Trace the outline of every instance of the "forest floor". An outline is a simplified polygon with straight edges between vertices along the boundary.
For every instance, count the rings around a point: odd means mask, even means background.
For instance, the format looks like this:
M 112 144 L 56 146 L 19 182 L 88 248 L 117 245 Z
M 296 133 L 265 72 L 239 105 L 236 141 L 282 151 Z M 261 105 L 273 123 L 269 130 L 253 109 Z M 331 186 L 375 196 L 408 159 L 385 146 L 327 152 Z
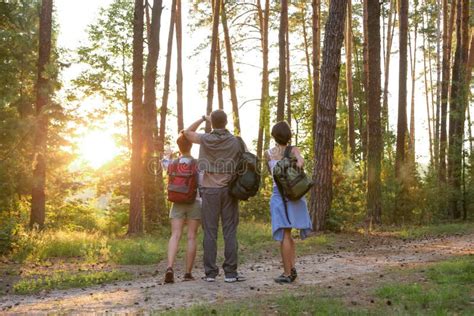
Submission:
M 389 281 L 394 282 L 422 283 L 428 280 L 423 274 L 425 266 L 461 256 L 469 258 L 470 274 L 472 269 L 474 250 L 474 235 L 472 231 L 465 234 L 455 234 L 433 237 L 418 237 L 414 239 L 397 238 L 381 233 L 367 236 L 359 234 L 339 234 L 338 238 L 322 249 L 297 257 L 298 280 L 290 285 L 279 285 L 273 282 L 273 278 L 280 274 L 282 269 L 279 256 L 276 251 L 270 251 L 251 257 L 238 270 L 247 277 L 247 281 L 230 284 L 225 283 L 221 274 L 215 283 L 207 283 L 199 279 L 192 282 L 182 282 L 180 278 L 182 274 L 182 266 L 176 267 L 177 283 L 169 285 L 162 283 L 165 266 L 164 262 L 154 266 L 121 266 L 121 270 L 132 272 L 138 277 L 132 280 L 76 289 L 43 291 L 35 294 L 22 295 L 7 293 L 0 297 L 0 314 L 29 314 L 70 313 L 75 314 L 92 313 L 96 314 L 117 313 L 145 314 L 177 311 L 178 315 L 188 313 L 185 308 L 193 306 L 217 306 L 242 302 L 254 302 L 265 305 L 268 298 L 280 295 L 317 292 L 326 297 L 335 297 L 342 299 L 342 305 L 371 307 L 374 303 L 373 289 Z M 278 306 L 269 304 L 259 307 L 260 313 L 266 314 L 270 313 L 278 314 Z M 193 275 L 199 278 L 203 274 L 198 257 L 198 263 Z M 420 267 L 416 273 L 403 273 Z M 474 309 L 474 295 L 470 304 Z M 385 303 L 391 305 L 390 300 Z

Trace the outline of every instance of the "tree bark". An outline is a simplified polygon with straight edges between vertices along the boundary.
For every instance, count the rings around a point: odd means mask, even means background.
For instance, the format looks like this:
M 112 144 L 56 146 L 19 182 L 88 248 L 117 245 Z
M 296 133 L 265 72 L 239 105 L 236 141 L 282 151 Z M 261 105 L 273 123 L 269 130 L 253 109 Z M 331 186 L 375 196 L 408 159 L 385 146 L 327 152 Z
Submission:
M 387 134 L 389 130 L 388 98 L 388 93 L 390 65 L 391 54 L 393 38 L 396 22 L 396 1 L 391 1 L 391 3 L 388 21 L 387 30 L 387 38 L 385 55 L 384 66 L 384 82 L 383 95 L 382 122 L 383 128 Z
M 216 57 L 217 46 L 218 36 L 218 30 L 220 13 L 221 7 L 221 0 L 211 0 L 214 1 L 213 20 L 211 40 L 211 47 L 209 67 L 208 81 L 207 100 L 207 105 L 206 112 L 208 116 L 212 111 L 213 98 L 214 94 L 214 90 Z M 206 133 L 211 131 L 211 125 L 207 120 L 205 129 Z
M 428 70 L 427 63 L 427 58 L 429 63 L 431 63 L 427 55 L 426 48 L 426 37 L 424 34 L 423 39 L 423 53 L 424 77 L 425 93 L 425 97 L 427 113 L 429 144 L 430 163 L 432 166 L 434 161 L 433 154 L 433 148 L 432 119 L 432 115 L 433 113 L 430 114 L 430 103 L 427 74 Z M 425 28 L 426 27 L 424 23 L 424 16 L 423 18 L 423 27 Z M 433 102 L 433 98 L 431 101 Z
M 368 34 L 368 85 L 369 89 L 368 94 L 368 164 L 367 212 L 369 217 L 377 224 L 381 223 L 382 204 L 381 195 L 381 169 L 382 147 L 381 106 L 381 92 L 380 41 L 380 2 L 377 0 L 368 0 L 368 10 L 367 27 L 371 30 Z
M 438 165 L 439 160 L 438 156 L 439 154 L 440 132 L 441 98 L 441 42 L 442 41 L 438 40 L 436 44 L 436 71 L 437 75 L 436 93 L 436 106 L 434 140 L 434 166 L 436 171 L 438 170 L 439 164 Z M 437 24 L 436 28 L 437 30 L 437 35 L 438 39 L 442 38 L 441 37 L 441 11 L 438 11 L 436 20 Z M 440 0 L 436 0 L 436 5 L 441 8 L 441 4 Z
M 308 79 L 308 83 L 310 98 L 311 103 L 313 103 L 314 96 L 313 87 L 312 73 L 311 68 L 311 63 L 309 47 L 309 43 L 307 31 L 306 27 L 306 5 L 304 2 L 302 5 L 302 13 L 301 11 L 302 19 L 302 23 L 303 39 L 305 56 L 307 72 Z
M 410 58 L 411 70 L 411 80 L 412 78 L 411 87 L 411 95 L 410 118 L 410 127 L 408 149 L 408 154 L 410 163 L 414 166 L 415 162 L 415 93 L 416 71 L 417 42 L 418 24 L 416 19 L 414 25 L 414 37 L 413 46 L 412 48 L 410 32 L 408 35 L 409 45 Z M 416 14 L 416 6 L 415 4 L 414 14 Z
M 399 95 L 398 114 L 396 156 L 395 169 L 396 175 L 399 180 L 402 178 L 401 171 L 406 160 L 406 153 L 405 149 L 406 143 L 407 119 L 406 109 L 407 107 L 407 45 L 408 23 L 408 0 L 399 0 L 399 28 L 400 26 L 399 43 L 400 58 L 399 65 Z
M 286 64 L 286 34 L 288 26 L 288 4 L 287 0 L 281 0 L 280 5 L 280 15 L 279 38 L 279 79 L 278 92 L 277 115 L 277 121 L 283 121 L 285 116 L 285 105 L 287 73 Z
M 221 55 L 220 42 L 218 38 L 217 44 L 216 61 L 217 81 L 218 101 L 218 109 L 222 110 L 224 109 L 223 88 L 222 68 Z
M 447 138 L 447 114 L 448 100 L 450 76 L 451 51 L 452 35 L 454 24 L 454 19 L 456 7 L 456 0 L 452 0 L 451 5 L 450 16 L 448 10 L 448 0 L 443 0 L 443 49 L 442 72 L 441 97 L 441 109 L 440 132 L 440 142 L 439 165 L 439 170 L 438 177 L 441 183 L 445 183 L 447 174 L 446 171 L 446 160 Z M 449 16 L 449 25 L 448 22 L 448 14 Z
M 287 111 L 286 119 L 291 128 L 292 121 L 291 100 L 291 75 L 290 64 L 289 33 L 289 28 L 287 25 L 285 37 L 286 53 L 286 105 Z
M 142 0 L 135 0 L 133 27 L 133 62 L 132 85 L 132 150 L 130 174 L 130 195 L 129 218 L 128 234 L 135 234 L 143 232 L 143 170 L 142 166 L 143 134 L 143 105 L 142 101 L 143 93 L 143 56 L 144 8 Z
M 222 23 L 224 31 L 224 36 L 226 53 L 228 69 L 229 81 L 229 85 L 231 97 L 232 107 L 233 112 L 234 134 L 239 135 L 241 130 L 240 127 L 239 109 L 236 88 L 236 84 L 234 68 L 233 61 L 232 49 L 227 21 L 227 18 L 225 8 L 225 2 L 226 1 L 222 0 L 222 14 Z
M 467 73 L 468 67 L 469 39 L 469 0 L 459 0 L 457 4 L 456 27 L 456 49 L 453 68 L 450 106 L 449 127 L 448 167 L 448 181 L 450 188 L 448 210 L 450 215 L 455 219 L 460 219 L 463 199 L 461 187 L 463 146 L 464 134 L 465 108 L 468 103 L 468 90 L 469 84 L 467 80 L 469 77 Z
M 162 156 L 158 149 L 162 146 L 158 142 L 157 112 L 156 101 L 156 90 L 157 64 L 160 46 L 159 38 L 162 8 L 162 0 L 154 0 L 152 10 L 150 39 L 148 45 L 148 56 L 145 70 L 144 85 L 144 159 L 144 195 L 145 217 L 145 230 L 148 232 L 153 230 L 158 224 L 160 216 L 163 218 L 166 206 L 164 200 L 162 174 L 159 165 L 159 158 Z
M 182 58 L 182 29 L 181 6 L 181 0 L 176 0 L 176 25 L 177 57 L 177 75 L 176 79 L 177 89 L 177 121 L 178 133 L 184 129 L 183 106 L 183 81 Z
M 367 102 L 369 88 L 368 85 L 368 27 L 367 23 L 368 15 L 368 0 L 363 0 L 363 80 L 364 96 L 363 100 L 361 100 L 359 108 L 360 128 L 361 130 L 360 135 L 361 139 L 362 159 L 365 162 L 367 162 L 368 148 L 368 135 L 367 116 L 367 112 L 368 100 Z M 367 163 L 363 163 L 364 173 L 364 179 L 367 180 Z
M 40 229 L 44 227 L 46 198 L 45 193 L 46 171 L 47 138 L 48 124 L 48 120 L 45 108 L 50 102 L 51 84 L 48 76 L 46 72 L 46 68 L 50 61 L 51 56 L 52 36 L 52 20 L 53 0 L 42 0 L 40 15 L 39 30 L 39 44 L 36 95 L 36 122 L 34 140 L 34 155 L 32 185 L 32 195 L 30 219 L 30 227 L 32 228 L 36 226 Z
M 328 19 L 326 23 L 322 65 L 321 70 L 321 99 L 317 109 L 316 135 L 315 144 L 315 193 L 313 201 L 312 199 L 314 213 L 313 218 L 313 226 L 317 232 L 324 229 L 328 212 L 330 208 L 332 199 L 332 174 L 336 120 L 336 110 L 337 94 L 340 70 L 341 49 L 344 36 L 344 30 L 346 14 L 347 1 L 343 0 L 332 0 L 330 3 Z
M 168 105 L 170 82 L 170 76 L 172 53 L 173 43 L 175 23 L 176 17 L 176 0 L 172 1 L 170 20 L 168 37 L 167 46 L 167 53 L 165 69 L 164 84 L 162 100 L 162 103 L 160 111 L 160 118 L 159 147 L 160 145 L 159 152 L 163 153 L 164 149 L 166 129 L 166 120 L 168 109 Z
M 312 59 L 313 74 L 312 87 L 313 92 L 312 113 L 312 146 L 313 156 L 315 156 L 317 131 L 317 110 L 319 103 L 319 92 L 320 84 L 319 86 L 320 68 L 320 33 L 321 35 L 320 26 L 320 0 L 312 0 L 312 52 L 313 50 Z M 319 225 L 316 216 L 316 206 L 317 202 L 316 200 L 318 193 L 314 185 L 311 190 L 310 209 L 312 217 L 313 230 L 317 230 Z M 317 169 L 314 164 L 312 176 L 313 181 L 316 181 Z
M 348 7 L 347 10 L 346 37 L 345 38 L 346 60 L 346 82 L 347 86 L 348 106 L 348 134 L 350 151 L 352 159 L 355 159 L 355 132 L 354 99 L 352 79 L 352 43 L 353 39 L 352 32 L 352 5 L 351 0 L 347 2 Z
M 260 106 L 260 110 L 259 129 L 257 141 L 257 156 L 261 161 L 263 154 L 263 147 L 264 135 L 267 130 L 269 134 L 269 68 L 268 52 L 269 54 L 268 41 L 269 20 L 270 4 L 270 0 L 265 0 L 265 10 L 262 10 L 260 0 L 257 3 L 260 31 L 261 35 L 262 57 L 262 62 L 263 66 L 262 73 L 261 99 Z

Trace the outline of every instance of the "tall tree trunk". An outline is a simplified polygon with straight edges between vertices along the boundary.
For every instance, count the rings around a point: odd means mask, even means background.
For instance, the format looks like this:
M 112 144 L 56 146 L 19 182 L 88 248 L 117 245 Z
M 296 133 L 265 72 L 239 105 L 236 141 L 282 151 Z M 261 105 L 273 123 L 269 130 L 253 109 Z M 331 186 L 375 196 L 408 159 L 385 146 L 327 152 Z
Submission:
M 324 229 L 328 212 L 330 208 L 332 199 L 332 175 L 334 148 L 336 120 L 336 110 L 337 94 L 340 70 L 341 49 L 344 36 L 344 30 L 347 4 L 347 0 L 332 0 L 330 3 L 328 19 L 326 23 L 322 65 L 321 70 L 321 99 L 317 109 L 317 116 L 315 146 L 315 165 L 318 166 L 315 170 L 315 193 L 313 201 L 312 199 L 314 213 L 313 218 L 313 225 L 316 231 Z
M 303 39 L 305 56 L 308 80 L 308 84 L 310 97 L 310 102 L 313 103 L 314 95 L 313 88 L 312 90 L 313 84 L 311 66 L 311 62 L 309 48 L 310 50 L 308 36 L 306 26 L 307 28 L 306 21 L 306 5 L 304 2 L 302 5 L 302 13 L 301 11 L 302 19 L 302 23 Z
M 406 112 L 407 104 L 407 45 L 408 23 L 408 0 L 399 0 L 399 28 L 400 26 L 399 43 L 400 58 L 399 65 L 399 96 L 398 113 L 397 136 L 395 171 L 398 179 L 402 179 L 401 171 L 405 163 L 406 159 L 405 144 L 406 146 L 407 116 Z
M 234 134 L 239 135 L 241 130 L 240 127 L 239 109 L 238 104 L 236 88 L 236 84 L 234 68 L 233 62 L 232 49 L 229 31 L 227 22 L 227 18 L 225 8 L 225 2 L 226 1 L 222 0 L 222 23 L 224 31 L 224 36 L 226 53 L 228 69 L 229 81 L 229 85 L 231 97 L 232 106 L 233 114 Z
M 213 18 L 211 43 L 211 47 L 209 67 L 208 81 L 207 100 L 207 105 L 206 112 L 209 116 L 212 111 L 212 107 L 213 103 L 215 75 L 216 56 L 218 37 L 218 33 L 219 21 L 221 6 L 221 0 L 212 0 L 214 4 L 213 14 Z M 206 132 L 211 132 L 211 126 L 209 122 L 206 122 L 205 128 Z
M 456 49 L 453 68 L 451 94 L 449 125 L 448 169 L 448 181 L 450 188 L 448 211 L 453 218 L 457 219 L 461 217 L 461 203 L 463 199 L 461 187 L 463 145 L 464 133 L 465 108 L 468 103 L 468 84 L 467 79 L 468 61 L 469 39 L 469 0 L 459 0 L 457 4 L 456 27 Z
M 143 139 L 143 105 L 142 101 L 143 93 L 143 58 L 144 8 L 142 0 L 135 0 L 133 27 L 133 62 L 132 85 L 132 150 L 130 174 L 130 195 L 129 218 L 128 234 L 135 234 L 143 232 L 143 174 L 142 161 Z
M 368 12 L 367 27 L 371 30 L 368 35 L 368 85 L 369 89 L 368 94 L 368 172 L 367 205 L 367 212 L 369 217 L 376 223 L 381 224 L 382 203 L 381 198 L 381 171 L 382 145 L 381 108 L 381 79 L 380 56 L 380 2 L 377 0 L 368 0 Z
M 122 74 L 123 96 L 123 100 L 124 112 L 126 121 L 127 143 L 127 148 L 130 154 L 131 148 L 131 140 L 130 119 L 129 105 L 128 92 L 128 83 L 126 77 L 126 64 L 125 43 L 122 43 Z
M 436 44 L 436 71 L 437 75 L 436 82 L 437 80 L 436 89 L 436 110 L 435 119 L 434 152 L 434 164 L 435 170 L 438 170 L 439 164 L 438 165 L 439 160 L 438 155 L 439 155 L 440 133 L 440 126 L 441 104 L 441 42 L 442 41 L 438 40 Z M 437 11 L 437 35 L 438 39 L 442 38 L 441 37 L 441 11 Z M 441 7 L 440 0 L 436 0 L 436 6 Z
M 321 32 L 320 27 L 320 0 L 312 0 L 312 52 L 313 50 L 312 59 L 313 74 L 312 87 L 313 94 L 312 111 L 312 145 L 313 155 L 315 155 L 315 148 L 317 133 L 317 110 L 319 103 L 319 92 L 320 84 L 319 86 L 320 70 L 320 36 Z M 313 221 L 313 230 L 317 230 L 319 225 L 316 217 L 317 191 L 314 185 L 311 190 L 310 209 Z M 317 168 L 313 168 L 312 178 L 315 182 L 317 174 Z
M 353 39 L 352 32 L 352 7 L 351 0 L 347 2 L 348 7 L 347 10 L 346 37 L 345 38 L 346 60 L 346 78 L 348 101 L 348 133 L 351 158 L 355 160 L 355 131 L 354 100 L 352 78 L 352 43 Z
M 218 101 L 218 109 L 222 110 L 224 109 L 223 88 L 222 67 L 220 42 L 218 38 L 217 46 L 216 59 L 216 73 L 217 81 Z
M 387 38 L 385 55 L 384 66 L 384 79 L 383 98 L 382 121 L 383 128 L 387 134 L 389 130 L 388 100 L 389 75 L 390 69 L 390 62 L 392 49 L 392 45 L 394 33 L 396 22 L 396 1 L 390 1 L 390 9 L 387 28 Z
M 362 152 L 362 159 L 364 162 L 363 166 L 364 170 L 364 179 L 367 179 L 367 147 L 368 137 L 367 114 L 367 110 L 368 100 L 367 102 L 369 88 L 368 85 L 368 24 L 367 26 L 368 10 L 367 6 L 368 4 L 368 0 L 363 0 L 363 78 L 364 98 L 365 99 L 361 100 L 359 111 L 360 119 L 360 126 L 361 132 L 360 132 Z
M 144 85 L 144 159 L 144 195 L 145 217 L 145 229 L 147 232 L 153 230 L 158 224 L 160 215 L 163 218 L 166 205 L 165 204 L 163 193 L 163 182 L 161 170 L 159 167 L 159 158 L 162 156 L 158 149 L 161 145 L 156 146 L 158 142 L 157 113 L 156 102 L 156 90 L 157 64 L 160 46 L 159 37 L 162 8 L 162 0 L 154 0 L 152 10 L 150 40 L 148 44 L 148 56 L 145 70 Z M 153 165 L 153 172 L 150 170 Z
M 424 33 L 423 40 L 423 56 L 424 76 L 425 94 L 427 114 L 429 144 L 430 164 L 433 165 L 433 143 L 432 138 L 433 140 L 432 133 L 432 116 L 431 116 L 433 113 L 430 114 L 430 102 L 428 84 L 427 72 L 429 71 L 427 65 L 427 58 L 429 63 L 431 63 L 427 55 L 428 55 L 426 50 L 430 48 L 426 48 L 426 36 Z M 424 16 L 423 18 L 423 28 L 425 28 L 426 27 L 424 21 Z
M 40 15 L 39 30 L 39 44 L 36 92 L 36 122 L 34 140 L 34 154 L 32 188 L 32 195 L 30 221 L 30 227 L 38 226 L 39 228 L 43 228 L 45 219 L 45 207 L 46 199 L 45 195 L 46 167 L 47 139 L 48 121 L 45 108 L 50 103 L 51 84 L 46 69 L 51 57 L 52 35 L 52 20 L 53 0 L 42 0 Z
M 441 99 L 441 110 L 440 135 L 439 171 L 438 175 L 441 183 L 446 183 L 446 160 L 447 138 L 447 114 L 448 100 L 450 76 L 451 50 L 452 36 L 456 6 L 456 0 L 452 0 L 451 5 L 450 16 L 448 10 L 448 0 L 443 0 L 443 49 L 442 72 Z M 449 25 L 448 22 L 448 15 L 449 17 Z
M 288 27 L 288 0 L 281 0 L 280 5 L 280 15 L 279 38 L 279 81 L 278 92 L 277 115 L 277 121 L 281 121 L 284 120 L 285 107 L 286 87 L 287 76 L 286 61 L 286 31 Z
M 219 36 L 219 31 L 217 35 L 216 62 L 216 75 L 217 81 L 218 103 L 218 109 L 223 110 L 224 110 L 223 88 L 222 64 L 221 53 L 221 48 Z M 214 1 L 212 1 L 212 9 L 214 12 L 214 5 L 215 5 Z
M 259 22 L 261 36 L 262 56 L 262 62 L 263 66 L 262 73 L 261 99 L 260 106 L 260 110 L 259 129 L 257 143 L 257 155 L 260 161 L 263 154 L 264 143 L 263 145 L 265 131 L 269 131 L 269 70 L 268 63 L 269 65 L 268 54 L 269 51 L 268 46 L 269 14 L 270 10 L 270 0 L 265 0 L 265 10 L 262 10 L 260 0 L 257 3 Z
M 145 0 L 145 5 L 144 7 L 145 13 L 146 37 L 146 43 L 149 43 L 151 35 L 151 24 L 150 9 L 151 7 L 148 0 Z
M 182 58 L 182 29 L 181 6 L 181 0 L 176 0 L 176 24 L 177 56 L 177 75 L 176 79 L 177 89 L 177 121 L 178 133 L 184 129 L 183 106 L 183 81 Z
M 415 19 L 414 26 L 414 35 L 413 48 L 412 46 L 410 33 L 408 34 L 409 48 L 410 55 L 411 73 L 411 80 L 412 78 L 411 87 L 411 94 L 410 117 L 410 127 L 408 149 L 408 154 L 410 163 L 414 166 L 415 164 L 415 93 L 416 71 L 417 42 L 418 24 Z M 417 10 L 415 3 L 414 14 L 416 14 Z
M 286 30 L 286 35 L 285 33 L 286 41 L 285 43 L 286 47 L 286 101 L 287 111 L 286 119 L 291 128 L 292 121 L 291 100 L 291 77 L 290 64 L 289 33 L 289 27 L 287 27 Z
M 466 81 L 468 85 L 469 85 L 471 81 L 472 73 L 474 66 L 474 32 L 471 36 L 469 52 L 468 64 L 467 71 L 467 79 Z M 472 130 L 473 121 L 471 120 L 470 109 L 470 104 L 468 103 L 466 107 L 468 123 L 469 141 L 470 154 L 472 155 L 474 151 L 474 148 L 473 144 L 474 142 Z
M 165 71 L 163 92 L 161 109 L 160 110 L 160 120 L 159 143 L 159 152 L 163 153 L 164 149 L 166 129 L 166 120 L 168 108 L 168 104 L 170 83 L 170 76 L 172 53 L 173 43 L 175 23 L 176 17 L 176 0 L 172 1 L 169 30 L 167 45 L 167 51 Z

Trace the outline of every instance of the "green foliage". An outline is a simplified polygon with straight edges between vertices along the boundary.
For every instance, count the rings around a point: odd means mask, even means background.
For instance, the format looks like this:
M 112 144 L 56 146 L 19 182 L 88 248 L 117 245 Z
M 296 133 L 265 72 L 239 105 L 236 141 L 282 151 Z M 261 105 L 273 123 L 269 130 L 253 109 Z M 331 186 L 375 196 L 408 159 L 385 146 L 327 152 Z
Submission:
M 76 288 L 87 287 L 124 280 L 128 280 L 132 279 L 132 275 L 126 272 L 113 270 L 115 271 L 105 271 L 85 273 L 70 274 L 65 272 L 61 273 L 56 273 L 50 276 L 46 276 L 33 279 L 23 279 L 16 283 L 13 287 L 15 294 L 19 294 L 21 295 L 38 293 L 45 290 L 50 290 Z
M 353 162 L 349 156 L 343 152 L 341 147 L 336 146 L 334 156 L 333 179 L 333 197 L 332 210 L 328 222 L 328 228 L 338 231 L 349 228 L 362 221 L 365 216 L 365 182 L 363 176 L 363 170 Z
M 397 228 L 393 230 L 388 227 L 383 227 L 383 230 L 391 232 L 396 236 L 405 239 L 416 239 L 428 237 L 434 237 L 447 236 L 459 234 L 468 234 L 474 232 L 474 225 L 471 221 L 466 223 L 447 223 L 434 225 L 424 226 L 410 226 L 402 228 Z
M 47 224 L 48 228 L 60 230 L 65 229 L 67 230 L 82 229 L 91 231 L 99 229 L 97 210 L 78 201 L 70 201 L 52 210 L 47 214 Z
M 109 247 L 107 244 L 107 237 L 103 236 L 99 233 L 58 230 L 59 231 L 46 231 L 38 232 L 34 230 L 30 232 L 20 232 L 17 240 L 13 247 L 12 254 L 13 259 L 22 262 L 26 261 L 31 262 L 54 258 L 82 258 L 88 261 L 105 261 L 109 259 L 110 253 Z
M 132 25 L 133 19 L 133 3 L 125 0 L 115 0 L 108 7 L 100 9 L 99 16 L 96 22 L 88 26 L 87 32 L 89 41 L 85 46 L 80 47 L 77 51 L 77 61 L 86 69 L 72 82 L 81 89 L 85 96 L 99 95 L 109 102 L 111 107 L 117 109 L 117 102 L 121 106 L 128 107 L 131 84 L 132 54 L 132 49 L 133 29 Z
M 157 237 L 147 236 L 145 237 L 121 238 L 110 240 L 111 258 L 113 262 L 126 265 L 140 265 L 155 264 L 166 257 L 167 249 L 167 240 L 163 237 Z

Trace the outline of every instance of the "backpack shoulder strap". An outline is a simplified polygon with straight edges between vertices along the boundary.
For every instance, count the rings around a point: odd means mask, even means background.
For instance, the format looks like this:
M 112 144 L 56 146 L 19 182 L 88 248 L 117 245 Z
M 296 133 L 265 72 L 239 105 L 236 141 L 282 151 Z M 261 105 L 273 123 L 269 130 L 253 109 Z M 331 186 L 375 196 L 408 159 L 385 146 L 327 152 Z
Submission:
M 241 146 L 242 152 L 247 152 L 247 148 L 245 143 L 241 137 L 239 136 L 235 136 L 236 138 L 239 142 Z
M 291 154 L 293 147 L 294 146 L 288 145 L 285 150 L 284 154 L 284 158 L 290 158 L 291 156 Z

